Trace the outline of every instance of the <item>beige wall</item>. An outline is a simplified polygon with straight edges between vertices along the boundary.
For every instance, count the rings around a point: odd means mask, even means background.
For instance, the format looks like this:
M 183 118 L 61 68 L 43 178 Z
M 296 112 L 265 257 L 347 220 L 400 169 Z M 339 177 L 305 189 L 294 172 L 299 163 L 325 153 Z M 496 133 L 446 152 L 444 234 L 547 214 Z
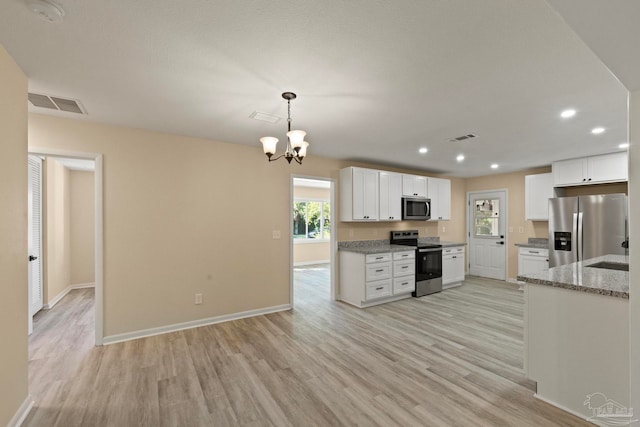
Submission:
M 508 214 L 507 237 L 508 248 L 507 252 L 508 262 L 507 278 L 516 279 L 518 267 L 518 251 L 515 244 L 527 242 L 529 237 L 548 238 L 548 221 L 526 221 L 525 216 L 525 175 L 550 172 L 551 168 L 543 168 L 533 169 L 512 173 L 491 175 L 482 177 L 466 179 L 466 192 L 508 189 Z M 522 226 L 523 232 L 518 232 Z M 509 231 L 512 227 L 513 231 Z
M 325 262 L 330 260 L 330 242 L 299 242 L 294 239 L 293 252 L 293 259 L 294 265 L 302 265 L 310 263 Z M 328 189 L 295 186 L 293 190 L 294 194 L 294 199 L 310 199 L 330 201 L 330 190 Z M 332 211 L 332 217 L 336 217 Z
M 70 171 L 70 190 L 69 205 L 70 215 L 70 254 L 71 262 L 70 281 L 71 285 L 94 283 L 95 278 L 94 269 L 95 264 L 94 255 L 94 229 L 94 172 L 80 171 Z
M 28 395 L 27 382 L 27 327 L 28 323 L 27 246 L 27 78 L 0 44 L 0 243 L 0 267 L 2 294 L 0 301 L 0 341 L 2 345 L 0 352 L 0 425 L 7 425 L 14 416 Z
M 105 239 L 104 318 L 105 336 L 289 303 L 290 174 L 338 179 L 340 168 L 352 165 L 374 168 L 378 166 L 310 156 L 301 166 L 267 162 L 258 143 L 253 146 L 233 144 L 32 114 L 29 123 L 29 145 L 36 147 L 104 154 L 104 219 Z M 365 224 L 338 222 L 338 240 L 388 238 L 390 229 L 416 228 L 413 222 Z M 438 235 L 438 223 L 420 223 L 422 235 Z M 254 252 L 262 254 L 247 265 L 246 250 L 249 241 Z M 237 205 L 261 205 L 260 215 L 249 209 L 237 209 Z M 193 305 L 194 293 L 203 293 L 204 304 Z M 272 230 L 281 230 L 282 239 L 272 239 Z M 219 160 L 242 158 L 242 162 Z M 451 228 L 458 220 L 444 223 Z M 398 173 L 406 170 L 384 168 Z M 452 185 L 460 192 L 460 183 Z
M 70 233 L 70 199 L 69 195 L 70 189 L 69 170 L 58 161 L 52 157 L 45 159 L 45 168 L 46 172 L 44 214 L 46 219 L 44 226 L 44 243 L 45 247 L 43 272 L 44 282 L 44 304 L 50 303 L 70 285 L 71 258 Z

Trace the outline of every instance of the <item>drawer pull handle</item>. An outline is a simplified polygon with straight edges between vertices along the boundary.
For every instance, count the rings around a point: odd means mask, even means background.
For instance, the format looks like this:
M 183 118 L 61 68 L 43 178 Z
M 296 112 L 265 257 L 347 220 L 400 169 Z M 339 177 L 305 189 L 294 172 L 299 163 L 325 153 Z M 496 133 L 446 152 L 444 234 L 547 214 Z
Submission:
M 377 287 L 376 290 L 382 290 L 385 288 L 383 287 Z
M 376 257 L 377 260 L 383 259 L 385 257 Z
M 405 286 L 409 284 L 408 282 L 404 282 L 403 281 L 402 286 Z
M 382 272 L 385 270 L 381 269 L 377 269 L 376 272 Z
M 402 266 L 402 269 L 406 269 L 409 267 L 407 266 Z
M 534 251 L 530 250 L 529 253 L 533 253 L 537 254 L 541 252 L 537 251 Z

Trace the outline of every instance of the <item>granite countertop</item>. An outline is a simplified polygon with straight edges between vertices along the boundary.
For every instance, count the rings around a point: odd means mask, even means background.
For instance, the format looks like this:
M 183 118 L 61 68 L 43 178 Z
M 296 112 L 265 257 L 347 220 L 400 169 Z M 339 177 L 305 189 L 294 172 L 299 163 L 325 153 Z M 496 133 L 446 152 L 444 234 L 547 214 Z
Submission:
M 438 242 L 441 244 L 443 248 L 452 247 L 462 246 L 466 246 L 467 244 L 468 243 L 457 242 L 443 241 Z
M 548 249 L 548 239 L 544 238 L 529 238 L 527 243 L 516 243 L 515 246 L 520 247 L 529 248 L 544 249 Z
M 394 252 L 411 251 L 417 248 L 413 246 L 398 245 L 382 244 L 375 246 L 360 246 L 340 247 L 339 250 L 348 252 L 352 252 L 364 254 L 372 254 Z
M 587 265 L 602 261 L 629 264 L 629 257 L 624 255 L 606 255 L 603 256 L 561 266 L 550 268 L 548 272 L 544 272 L 517 277 L 518 280 L 529 284 L 550 286 L 554 287 L 628 299 L 629 295 L 629 275 L 628 271 L 622 271 L 591 267 Z
M 410 250 L 415 250 L 416 246 L 394 245 L 390 244 L 388 240 L 367 240 L 363 241 L 354 241 L 338 242 L 338 250 L 343 251 L 365 254 L 371 254 L 393 252 L 398 252 Z M 450 247 L 463 246 L 467 243 L 441 241 L 436 237 L 421 237 L 419 240 L 419 244 L 441 244 L 443 248 Z

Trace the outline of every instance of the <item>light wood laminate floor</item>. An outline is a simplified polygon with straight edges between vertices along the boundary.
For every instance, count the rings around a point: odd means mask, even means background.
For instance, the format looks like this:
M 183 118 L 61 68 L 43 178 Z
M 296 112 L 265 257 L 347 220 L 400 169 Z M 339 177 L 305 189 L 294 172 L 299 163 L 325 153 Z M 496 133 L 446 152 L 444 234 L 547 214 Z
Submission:
M 523 295 L 515 287 L 501 282 L 471 278 L 461 287 L 418 299 L 413 298 L 362 310 L 340 302 L 330 302 L 327 268 L 296 269 L 295 306 L 293 310 L 101 347 L 93 347 L 93 291 L 89 289 L 71 291 L 57 306 L 36 316 L 30 344 L 30 391 L 37 402 L 23 426 L 332 426 L 349 425 L 372 426 L 581 426 L 590 424 L 533 398 L 533 385 L 522 376 Z

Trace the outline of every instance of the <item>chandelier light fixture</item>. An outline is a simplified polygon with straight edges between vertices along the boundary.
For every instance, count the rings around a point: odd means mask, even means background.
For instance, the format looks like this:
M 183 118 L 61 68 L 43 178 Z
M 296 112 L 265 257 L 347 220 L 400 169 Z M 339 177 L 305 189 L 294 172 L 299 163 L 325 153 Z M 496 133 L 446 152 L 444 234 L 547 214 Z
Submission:
M 269 162 L 277 160 L 283 157 L 290 163 L 295 159 L 298 164 L 302 164 L 302 160 L 306 156 L 306 152 L 309 145 L 304 139 L 306 132 L 302 130 L 291 130 L 291 100 L 296 99 L 296 94 L 291 92 L 285 92 L 281 95 L 287 102 L 288 113 L 287 120 L 288 129 L 287 136 L 287 144 L 285 152 L 279 156 L 275 157 L 271 157 L 276 153 L 276 146 L 279 140 L 276 138 L 271 136 L 267 136 L 260 138 L 260 142 L 262 143 L 264 152 L 267 155 Z

